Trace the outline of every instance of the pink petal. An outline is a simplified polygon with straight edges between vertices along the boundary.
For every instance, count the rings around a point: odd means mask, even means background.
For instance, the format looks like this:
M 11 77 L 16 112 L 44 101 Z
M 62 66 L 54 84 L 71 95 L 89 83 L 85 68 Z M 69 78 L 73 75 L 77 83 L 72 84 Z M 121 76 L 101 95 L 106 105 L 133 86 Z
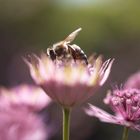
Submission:
M 108 77 L 110 73 L 112 65 L 114 61 L 114 59 L 112 59 L 110 63 L 107 63 L 107 65 L 108 65 L 106 70 L 105 71 L 103 75 L 103 77 L 100 82 L 100 86 L 102 86 L 104 84 Z
M 140 131 L 140 125 L 135 125 L 131 126 L 131 128 L 136 130 Z
M 87 109 L 85 109 L 85 111 L 89 116 L 93 116 L 98 118 L 100 121 L 108 123 L 120 124 L 121 125 L 123 120 L 119 119 L 116 117 L 112 115 L 97 107 L 90 104 L 89 103 L 89 108 Z

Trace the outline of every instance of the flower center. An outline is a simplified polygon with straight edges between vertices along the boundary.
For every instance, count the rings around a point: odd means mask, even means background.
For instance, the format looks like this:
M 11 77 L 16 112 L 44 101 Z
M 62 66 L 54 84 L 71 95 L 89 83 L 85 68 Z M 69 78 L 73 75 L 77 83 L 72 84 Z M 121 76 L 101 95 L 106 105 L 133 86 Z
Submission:
M 109 104 L 111 104 L 113 110 L 117 113 L 123 116 L 123 118 L 124 118 L 128 121 L 135 121 L 133 122 L 140 120 L 140 91 L 136 89 L 127 89 L 123 90 L 117 90 L 113 91 L 113 95 L 111 95 Z

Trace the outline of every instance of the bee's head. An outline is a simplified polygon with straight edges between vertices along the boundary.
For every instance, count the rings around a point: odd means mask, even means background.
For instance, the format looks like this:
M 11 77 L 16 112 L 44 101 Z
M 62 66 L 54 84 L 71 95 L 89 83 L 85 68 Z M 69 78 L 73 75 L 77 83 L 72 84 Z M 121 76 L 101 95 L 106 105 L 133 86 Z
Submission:
M 56 55 L 53 49 L 49 48 L 47 50 L 47 55 L 53 60 L 55 60 L 56 59 Z

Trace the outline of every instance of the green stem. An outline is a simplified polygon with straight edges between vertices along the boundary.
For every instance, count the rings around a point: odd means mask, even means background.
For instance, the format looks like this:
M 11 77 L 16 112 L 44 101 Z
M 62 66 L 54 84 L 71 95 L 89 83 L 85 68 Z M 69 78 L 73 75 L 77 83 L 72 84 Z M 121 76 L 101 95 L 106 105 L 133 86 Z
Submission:
M 69 136 L 70 124 L 70 109 L 64 108 L 63 109 L 63 140 L 69 140 Z
M 128 127 L 124 127 L 123 133 L 122 140 L 128 140 L 129 127 L 128 129 Z

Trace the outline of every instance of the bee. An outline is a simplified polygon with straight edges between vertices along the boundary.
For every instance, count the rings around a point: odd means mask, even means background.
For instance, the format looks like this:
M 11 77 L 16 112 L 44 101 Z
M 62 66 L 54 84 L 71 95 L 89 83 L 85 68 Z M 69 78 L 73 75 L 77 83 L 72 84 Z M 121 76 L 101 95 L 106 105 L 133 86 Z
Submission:
M 47 49 L 47 53 L 50 58 L 54 61 L 54 60 L 59 59 L 64 60 L 62 59 L 72 58 L 76 63 L 76 60 L 84 61 L 86 65 L 87 64 L 88 66 L 88 62 L 87 57 L 83 50 L 78 46 L 75 44 L 70 45 L 70 44 L 75 38 L 81 30 L 81 28 L 80 28 L 76 30 L 67 36 L 64 40 L 57 43 L 53 44 L 53 46 Z

